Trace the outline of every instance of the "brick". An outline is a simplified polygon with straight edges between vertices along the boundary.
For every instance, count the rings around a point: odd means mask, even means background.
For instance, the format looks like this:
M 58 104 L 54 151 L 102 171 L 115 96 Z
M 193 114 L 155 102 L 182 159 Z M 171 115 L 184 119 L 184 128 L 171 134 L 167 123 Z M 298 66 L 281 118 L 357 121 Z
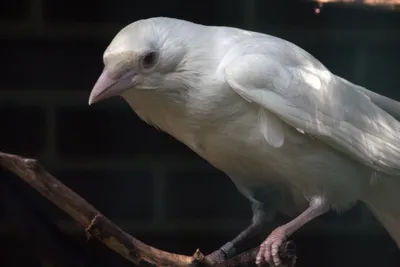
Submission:
M 30 210 L 34 213 L 38 213 L 38 215 L 43 216 L 48 219 L 54 222 L 58 219 L 65 219 L 72 220 L 69 216 L 55 205 L 48 200 L 39 193 L 28 184 L 21 179 L 10 172 L 0 169 L 1 187 L 14 197 L 20 197 L 23 205 L 27 205 Z M 9 207 L 3 210 L 7 214 L 12 213 L 13 206 L 9 204 Z M 41 216 L 36 218 L 42 218 Z M 13 214 L 16 215 L 15 211 Z
M 6 104 L 0 102 L 0 112 L 1 116 L 0 123 L 0 150 L 5 152 L 21 154 L 27 156 L 36 156 L 41 153 L 45 145 L 46 135 L 45 131 L 46 123 L 45 111 L 39 107 L 34 106 L 16 105 Z
M 171 173 L 167 175 L 166 198 L 167 215 L 169 218 L 180 219 L 251 219 L 251 215 L 250 202 L 245 197 L 240 194 L 230 179 L 220 172 L 216 171 L 214 172 L 183 172 Z
M 77 247 L 75 243 L 70 243 L 69 237 L 60 231 L 60 230 L 54 223 L 51 217 L 45 215 L 44 209 L 38 209 L 38 206 L 33 204 L 26 194 L 22 194 L 21 187 L 29 187 L 27 182 L 20 186 L 15 186 L 17 180 L 15 177 L 12 182 L 1 174 L 0 201 L 1 205 L 6 206 L 6 212 L 2 218 L 2 226 L 8 221 L 10 227 L 2 227 L 2 230 L 7 229 L 7 233 L 10 233 L 15 239 L 22 238 L 29 239 L 30 247 L 29 249 L 34 251 L 34 254 L 43 258 L 52 259 L 54 264 L 60 267 L 79 266 L 83 266 L 81 254 L 76 253 Z M 40 196 L 43 200 L 45 199 L 36 192 L 36 197 Z M 46 201 L 51 205 L 50 201 Z M 23 181 L 18 179 L 21 183 Z
M 253 14 L 257 20 L 259 25 L 270 26 L 272 25 L 281 27 L 284 25 L 286 26 L 291 25 L 305 25 L 310 24 L 310 20 L 313 20 L 315 16 L 313 14 L 313 4 L 309 2 L 285 0 L 278 1 L 255 1 L 255 9 Z
M 90 90 L 100 74 L 103 67 L 102 58 L 102 54 L 109 41 L 81 40 L 68 41 L 64 40 L 59 41 L 43 40 L 2 40 L 0 43 L 0 49 L 8 52 L 1 56 L 6 66 L 5 73 L 0 81 L 0 89 L 18 90 L 37 89 L 63 90 L 67 89 L 72 90 L 79 90 L 81 89 Z
M 365 59 L 365 67 L 366 71 L 364 84 L 368 89 L 400 101 L 400 82 L 398 78 L 400 65 L 400 58 L 399 43 L 395 44 L 386 44 L 371 46 L 368 48 L 363 56 Z
M 149 155 L 183 156 L 195 157 L 195 153 L 172 137 L 155 129 L 139 119 L 127 105 L 125 109 L 109 109 L 93 107 L 79 108 L 60 108 L 56 113 L 57 118 L 56 127 L 56 146 L 59 153 L 63 156 L 71 156 L 75 157 L 86 156 L 94 156 L 98 157 L 109 156 L 130 156 L 132 157 L 144 154 Z
M 82 2 L 77 0 L 62 0 L 57 2 L 50 0 L 43 0 L 44 16 L 46 20 L 53 22 L 67 21 L 76 22 L 90 22 L 107 21 L 107 11 L 105 1 L 87 1 L 82 6 Z
M 2 241 L 7 243 L 7 244 L 2 251 L 2 257 L 0 257 L 0 266 L 25 266 L 40 267 L 42 266 L 40 261 L 35 253 L 36 251 L 31 246 L 31 242 L 26 242 L 29 240 L 26 238 L 11 236 L 6 236 L 8 237 L 1 236 Z M 21 257 L 21 251 L 24 254 Z
M 360 266 L 397 266 L 400 262 L 400 255 L 394 244 L 386 237 L 366 235 L 367 236 L 343 235 L 336 233 L 325 233 L 321 235 L 304 235 L 296 239 L 297 251 L 297 256 L 301 255 L 301 260 L 297 261 L 295 266 L 306 266 L 315 267 L 319 266 L 334 267 L 339 266 L 343 267 Z M 339 258 L 337 255 L 341 255 Z
M 94 0 L 86 1 L 84 6 L 77 0 L 61 0 L 56 2 L 51 0 L 44 0 L 44 13 L 47 20 L 53 22 L 67 21 L 80 22 L 101 22 L 128 23 L 138 19 L 156 16 L 161 16 L 174 17 L 193 20 L 199 22 L 205 23 L 215 22 L 219 20 L 216 6 L 215 1 L 211 0 L 197 2 L 181 0 L 172 0 L 167 2 L 161 1 L 156 3 L 149 1 L 140 2 L 127 0 L 112 0 L 98 2 Z
M 363 8 L 358 5 L 336 3 L 330 3 L 323 6 L 320 14 L 316 15 L 314 10 L 319 6 L 313 1 L 303 1 L 281 0 L 279 1 L 256 1 L 256 8 L 253 14 L 257 19 L 259 25 L 276 26 L 280 27 L 289 26 L 298 28 L 305 27 L 310 27 L 328 30 L 332 28 L 339 28 L 343 29 L 354 28 L 375 28 L 377 27 L 388 28 L 386 27 L 395 28 L 400 19 L 400 15 L 395 12 L 387 12 L 387 10 L 380 8 Z
M 321 14 L 325 16 L 320 18 L 321 25 L 332 27 L 345 28 L 343 29 L 354 28 L 362 28 L 366 29 L 379 28 L 390 28 L 395 29 L 397 24 L 395 24 L 400 22 L 400 18 L 399 14 L 395 14 L 398 12 L 387 12 L 387 9 L 383 8 L 363 8 L 359 6 L 353 5 L 349 5 L 337 3 L 338 4 L 328 5 L 323 8 Z
M 20 19 L 27 16 L 29 11 L 29 1 L 27 0 L 17 0 L 13 1 L 1 1 L 0 4 L 0 17 L 3 19 Z
M 54 172 L 54 175 L 63 183 L 82 197 L 105 215 L 111 218 L 142 220 L 152 218 L 153 212 L 153 182 L 152 175 L 148 173 L 138 172 L 131 172 L 93 171 L 69 171 L 65 172 Z
M 97 171 L 56 171 L 52 170 L 51 172 L 56 178 L 91 204 L 103 214 L 111 219 L 140 221 L 145 220 L 151 220 L 153 216 L 153 178 L 151 174 L 142 172 L 114 171 L 101 170 Z M 54 223 L 61 220 L 71 221 L 72 219 L 64 212 L 19 178 L 7 171 L 0 169 L 0 187 L 16 197 L 23 198 L 22 202 L 28 204 L 42 213 Z M 7 210 L 0 204 L 0 216 L 3 216 Z
M 153 218 L 153 178 L 151 174 L 142 172 L 130 172 L 100 170 L 98 171 L 56 171 L 52 170 L 51 173 L 56 178 L 91 204 L 103 214 L 111 219 L 134 220 L 141 221 Z M 61 220 L 71 221 L 71 218 L 64 212 L 42 196 L 35 190 L 19 178 L 9 172 L 0 169 L 1 185 L 11 191 L 15 196 L 22 197 L 36 209 L 44 213 L 50 219 L 55 222 Z M 0 215 L 4 213 L 0 204 Z

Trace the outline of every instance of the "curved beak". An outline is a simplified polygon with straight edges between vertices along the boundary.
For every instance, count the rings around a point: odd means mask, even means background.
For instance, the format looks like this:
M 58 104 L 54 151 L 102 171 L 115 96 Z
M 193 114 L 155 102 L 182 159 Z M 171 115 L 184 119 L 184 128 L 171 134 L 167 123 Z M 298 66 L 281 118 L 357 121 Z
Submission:
M 91 105 L 98 102 L 111 97 L 119 95 L 126 90 L 132 87 L 135 83 L 135 79 L 136 75 L 131 73 L 125 75 L 118 79 L 114 79 L 110 77 L 110 73 L 105 69 L 104 69 L 91 91 L 89 98 L 88 104 Z

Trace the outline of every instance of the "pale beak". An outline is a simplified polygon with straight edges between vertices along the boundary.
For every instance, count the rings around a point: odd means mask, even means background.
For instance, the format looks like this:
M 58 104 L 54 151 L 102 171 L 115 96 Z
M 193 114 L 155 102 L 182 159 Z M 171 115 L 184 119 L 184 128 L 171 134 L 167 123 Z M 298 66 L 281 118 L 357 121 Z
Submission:
M 135 85 L 135 79 L 136 75 L 133 73 L 129 73 L 125 75 L 118 79 L 111 78 L 109 72 L 105 69 L 104 69 L 94 86 L 90 94 L 88 104 L 91 105 L 98 102 L 111 97 L 120 95 L 121 93 Z

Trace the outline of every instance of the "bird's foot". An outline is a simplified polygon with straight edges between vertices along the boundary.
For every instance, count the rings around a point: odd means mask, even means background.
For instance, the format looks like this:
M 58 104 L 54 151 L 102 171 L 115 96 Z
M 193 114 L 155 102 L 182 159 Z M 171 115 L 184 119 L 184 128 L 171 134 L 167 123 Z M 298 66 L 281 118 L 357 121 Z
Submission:
M 220 263 L 226 260 L 226 256 L 224 252 L 220 249 L 218 249 L 211 253 L 206 256 L 206 258 L 209 262 L 211 265 L 215 265 Z
M 282 266 L 282 261 L 279 256 L 279 249 L 282 244 L 287 238 L 287 232 L 285 228 L 281 226 L 272 231 L 266 239 L 260 246 L 260 248 L 256 258 L 256 264 L 259 265 L 264 263 L 268 263 L 272 267 L 278 266 Z

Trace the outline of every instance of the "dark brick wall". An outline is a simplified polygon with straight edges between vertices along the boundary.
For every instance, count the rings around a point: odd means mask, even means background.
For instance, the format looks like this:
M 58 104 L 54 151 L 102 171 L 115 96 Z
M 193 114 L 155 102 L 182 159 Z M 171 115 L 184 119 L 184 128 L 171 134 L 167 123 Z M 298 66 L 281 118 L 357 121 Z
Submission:
M 81 6 L 81 1 L 75 0 L 71 1 L 67 0 L 58 1 L 44 0 L 44 18 L 52 22 L 111 22 L 128 23 L 132 21 L 132 18 L 145 18 L 151 16 L 170 16 L 185 19 L 193 19 L 205 23 L 212 23 L 218 21 L 218 10 L 217 1 L 209 0 L 192 2 L 194 1 L 177 0 L 153 2 L 145 2 L 124 0 L 110 1 L 86 1 L 86 6 Z
M 400 14 L 349 7 L 326 6 L 318 17 L 314 15 L 312 1 L 256 1 L 252 10 L 249 1 L 185 1 L 181 0 L 161 1 L 54 1 L 20 1 L 0 2 L 0 46 L 2 73 L 0 80 L 0 150 L 39 158 L 45 166 L 63 182 L 128 231 L 143 239 L 163 248 L 190 254 L 198 247 L 211 251 L 233 236 L 250 221 L 251 214 L 248 201 L 241 196 L 228 178 L 173 138 L 147 125 L 138 118 L 121 99 L 113 99 L 91 107 L 87 106 L 88 95 L 102 68 L 102 53 L 115 33 L 126 23 L 142 18 L 159 15 L 177 17 L 207 24 L 223 24 L 261 30 L 293 41 L 311 53 L 335 73 L 378 92 L 400 100 L 398 72 L 400 59 L 400 31 L 393 26 L 399 22 Z M 341 232 L 348 240 L 360 234 L 372 244 L 378 235 L 387 241 L 388 246 L 394 246 L 366 209 L 357 208 L 341 217 L 329 213 L 300 231 L 299 243 L 313 251 L 325 252 L 323 247 L 331 244 L 340 253 L 349 254 L 347 250 L 356 245 L 340 246 Z M 66 216 L 30 190 L 20 195 L 28 195 L 44 209 L 67 231 L 81 234 Z M 333 260 L 327 265 L 323 258 L 335 257 L 323 254 L 313 262 L 301 266 L 340 266 Z M 358 255 L 362 255 L 365 242 L 360 240 Z M 303 247 L 303 255 L 310 255 Z M 373 250 L 372 245 L 365 249 Z
M 98 108 L 96 107 L 91 108 L 87 107 L 67 107 L 61 108 L 56 111 L 56 123 L 55 127 L 56 133 L 56 149 L 62 157 L 74 157 L 76 158 L 90 156 L 101 157 L 108 156 L 128 156 L 133 157 L 146 154 L 151 155 L 156 154 L 166 156 L 173 155 L 188 156 L 193 158 L 194 153 L 179 143 L 172 137 L 162 132 L 156 130 L 139 119 L 129 108 L 113 109 Z M 81 146 L 75 146 L 78 142 Z
M 40 106 L 32 104 L 31 106 L 2 103 L 0 107 L 0 114 L 3 114 L 1 120 L 1 139 L 3 140 L 0 145 L 2 151 L 8 151 L 12 153 L 21 153 L 30 156 L 41 154 L 45 148 L 46 122 L 46 117 L 45 110 Z
M 24 90 L 37 90 L 37 89 L 54 91 L 59 90 L 87 90 L 92 86 L 96 76 L 102 71 L 102 54 L 108 43 L 107 41 L 89 40 L 23 40 L 7 39 L 1 42 L 1 50 L 6 53 L 2 57 L 6 72 L 1 82 L 1 89 Z M 50 75 L 43 76 L 44 73 L 48 73 Z
M 0 16 L 1 18 L 12 19 L 21 19 L 27 16 L 29 12 L 29 0 L 18 0 L 14 1 L 1 1 L 0 4 Z
M 167 180 L 166 193 L 166 205 L 168 217 L 174 219 L 208 219 L 206 218 L 229 220 L 236 219 L 251 218 L 251 214 L 249 208 L 249 203 L 237 197 L 238 193 L 232 182 L 223 174 L 219 172 L 196 172 L 191 171 L 187 172 L 171 172 L 166 175 Z
M 283 1 L 256 1 L 256 6 L 255 13 L 258 19 L 258 23 L 293 26 L 293 25 L 310 26 L 314 28 L 321 28 L 327 30 L 333 28 L 342 28 L 346 29 L 353 28 L 359 29 L 378 28 L 395 28 L 400 21 L 398 14 L 394 13 L 388 13 L 387 10 L 380 8 L 360 8 L 360 6 L 336 4 L 324 5 L 321 9 L 321 15 L 316 16 L 312 7 L 317 7 L 316 3 L 302 1 L 281 0 Z

